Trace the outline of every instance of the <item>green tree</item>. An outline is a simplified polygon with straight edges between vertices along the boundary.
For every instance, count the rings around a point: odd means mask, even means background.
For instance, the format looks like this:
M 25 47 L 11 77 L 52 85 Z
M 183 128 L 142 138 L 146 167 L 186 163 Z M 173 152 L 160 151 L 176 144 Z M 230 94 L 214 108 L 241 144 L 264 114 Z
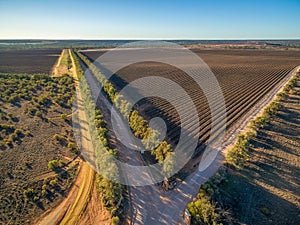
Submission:
M 174 171 L 176 163 L 176 154 L 173 152 L 169 152 L 166 158 L 163 163 L 163 172 L 166 178 L 167 177 L 171 177 L 174 172 L 176 171 Z
M 188 209 L 192 216 L 192 219 L 193 223 L 200 224 L 218 225 L 217 219 L 218 221 L 219 216 L 215 211 L 215 206 L 211 204 L 210 199 L 202 190 L 198 195 L 198 199 L 194 202 L 190 202 L 188 205 Z
M 169 144 L 165 141 L 164 141 L 162 142 L 161 142 L 157 148 L 151 151 L 152 154 L 155 155 L 156 160 L 159 162 L 163 162 L 165 159 L 168 153 L 171 152 L 171 145 Z

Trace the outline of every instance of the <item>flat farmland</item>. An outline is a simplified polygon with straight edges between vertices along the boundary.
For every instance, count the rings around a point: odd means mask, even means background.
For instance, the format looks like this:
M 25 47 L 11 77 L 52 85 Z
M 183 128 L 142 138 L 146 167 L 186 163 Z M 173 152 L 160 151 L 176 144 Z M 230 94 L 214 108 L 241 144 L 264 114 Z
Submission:
M 41 73 L 50 74 L 51 71 L 61 52 L 61 49 L 37 49 L 15 50 L 6 50 L 0 52 L 0 72 L 3 73 L 23 73 L 21 74 L 28 73 L 32 74 L 35 73 Z
M 250 109 L 267 93 L 286 76 L 295 67 L 300 64 L 300 51 L 290 50 L 276 50 L 272 49 L 262 50 L 236 50 L 222 49 L 208 50 L 194 48 L 193 51 L 205 61 L 215 75 L 223 92 L 225 100 L 227 113 L 227 127 L 233 126 L 237 120 Z M 190 132 L 195 138 L 199 139 L 199 148 L 206 142 L 210 135 L 210 113 L 207 101 L 203 93 L 192 79 L 182 71 L 177 68 L 165 64 L 154 62 L 141 62 L 126 67 L 117 72 L 111 79 L 114 85 L 120 90 L 126 85 L 134 80 L 148 76 L 157 76 L 169 79 L 179 84 L 188 94 L 192 99 L 197 109 L 201 126 L 200 133 L 193 132 L 194 121 L 190 121 Z M 139 111 L 148 120 L 154 117 L 161 117 L 166 121 L 168 129 L 166 138 L 171 144 L 176 145 L 181 132 L 179 115 L 172 105 L 164 100 L 156 97 L 151 97 L 139 102 Z M 93 61 L 105 52 L 104 51 L 87 51 L 83 53 Z M 145 87 L 153 85 L 161 85 L 158 83 L 144 83 Z M 138 92 L 143 95 L 143 87 Z M 161 86 L 162 90 L 166 87 Z M 177 100 L 182 102 L 182 99 Z

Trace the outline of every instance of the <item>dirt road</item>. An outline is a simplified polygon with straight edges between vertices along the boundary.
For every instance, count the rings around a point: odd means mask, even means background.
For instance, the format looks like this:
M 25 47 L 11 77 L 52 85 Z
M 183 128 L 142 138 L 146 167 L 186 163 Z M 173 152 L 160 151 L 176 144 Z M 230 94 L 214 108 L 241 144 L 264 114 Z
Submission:
M 52 76 L 58 76 L 59 74 L 58 72 L 61 62 L 62 59 L 64 54 L 66 54 L 65 49 L 63 49 L 56 64 L 55 65 L 52 72 Z
M 81 161 L 79 172 L 77 177 L 69 193 L 62 203 L 52 210 L 37 224 L 44 225 L 67 224 L 74 225 L 78 223 L 87 206 L 89 200 L 94 186 L 95 171 L 91 168 L 87 162 Z M 85 123 L 81 123 L 82 129 L 80 129 L 81 133 L 81 147 L 86 151 L 90 151 L 92 155 L 94 152 L 89 131 L 89 126 Z M 82 97 L 80 92 L 76 90 L 76 97 L 78 105 L 74 113 L 77 113 L 78 118 L 83 121 L 86 121 L 86 115 L 85 115 Z M 71 56 L 73 73 L 75 79 L 76 89 L 78 89 L 78 77 L 76 71 L 75 63 L 69 49 L 70 58 Z

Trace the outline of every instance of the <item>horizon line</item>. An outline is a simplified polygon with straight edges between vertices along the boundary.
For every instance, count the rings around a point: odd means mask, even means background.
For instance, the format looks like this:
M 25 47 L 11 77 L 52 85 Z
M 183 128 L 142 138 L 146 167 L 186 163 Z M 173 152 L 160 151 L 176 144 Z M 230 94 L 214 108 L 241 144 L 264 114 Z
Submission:
M 194 41 L 192 40 L 199 41 L 207 41 L 212 40 L 210 41 L 219 40 L 243 40 L 247 41 L 248 40 L 255 41 L 274 40 L 299 40 L 300 42 L 300 38 L 0 38 L 0 40 L 49 40 L 55 40 L 59 41 L 68 40 L 72 40 L 77 41 L 75 40 L 81 41 L 79 40 L 92 41 L 111 41 L 122 40 L 126 41 L 137 40 L 171 40 L 178 41 L 189 40 Z

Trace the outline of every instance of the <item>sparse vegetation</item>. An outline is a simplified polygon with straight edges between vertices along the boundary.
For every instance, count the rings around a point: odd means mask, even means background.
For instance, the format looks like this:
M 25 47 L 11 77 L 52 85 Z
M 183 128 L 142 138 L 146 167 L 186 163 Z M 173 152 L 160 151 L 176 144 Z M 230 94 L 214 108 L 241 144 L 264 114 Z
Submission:
M 284 89 L 284 91 L 279 93 L 274 101 L 264 110 L 262 115 L 255 119 L 251 124 L 247 132 L 238 136 L 235 146 L 229 152 L 226 158 L 230 165 L 220 168 L 218 172 L 205 183 L 201 186 L 197 200 L 188 204 L 188 208 L 193 216 L 193 223 L 198 224 L 213 224 L 216 222 L 220 222 L 224 224 L 240 223 L 247 224 L 264 224 L 268 223 L 281 224 L 297 224 L 296 219 L 299 205 L 294 197 L 292 197 L 294 192 L 297 188 L 293 180 L 289 175 L 293 177 L 297 170 L 294 163 L 294 154 L 298 154 L 298 149 L 293 147 L 299 144 L 294 134 L 299 132 L 300 127 L 296 124 L 288 125 L 290 120 L 300 113 L 299 108 L 295 108 L 295 101 L 290 99 L 295 99 L 291 90 L 299 81 L 300 75 L 298 72 L 291 80 Z M 200 211 L 204 208 L 211 212 L 209 215 L 215 215 L 215 222 L 204 222 L 203 216 L 208 211 Z M 288 174 L 282 177 L 277 175 L 285 170 Z M 287 136 L 283 138 L 281 132 L 285 132 Z M 285 158 L 285 162 L 282 162 L 281 158 Z M 236 171 L 232 171 L 232 166 L 236 169 Z M 267 149 L 261 146 L 268 146 Z M 289 198 L 289 202 L 284 200 Z M 299 90 L 299 86 L 295 89 Z M 299 94 L 296 98 L 299 99 Z
M 48 169 L 48 159 L 55 159 L 61 157 L 73 158 L 77 150 L 72 131 L 71 125 L 59 119 L 61 114 L 71 115 L 71 107 L 73 96 L 74 86 L 73 79 L 68 76 L 57 77 L 53 78 L 45 74 L 0 74 L 0 151 L 6 151 L 0 154 L 1 165 L 0 172 L 1 187 L 0 202 L 0 212 L 1 216 L 0 223 L 29 224 L 32 219 L 51 207 L 55 206 L 63 193 L 67 192 L 72 182 L 76 169 L 71 171 L 63 166 L 63 170 L 58 170 L 58 178 L 51 177 L 52 169 Z M 65 141 L 64 145 L 52 138 L 56 133 L 59 137 L 63 137 Z M 51 168 L 59 168 L 62 162 L 49 164 Z M 67 143 L 73 142 L 72 150 L 68 152 Z M 55 186 L 50 186 L 50 180 L 58 180 Z M 44 184 L 42 180 L 44 176 L 49 178 Z M 63 133 L 62 128 L 68 131 Z
M 239 135 L 236 142 L 234 146 L 228 153 L 226 157 L 227 162 L 231 164 L 237 168 L 241 169 L 245 163 L 249 160 L 249 149 L 251 141 L 257 135 L 257 131 L 265 127 L 272 117 L 276 115 L 281 106 L 280 100 L 282 100 L 286 98 L 293 87 L 294 87 L 299 76 L 299 73 L 296 73 L 292 78 L 285 86 L 282 91 L 277 94 L 276 99 L 269 104 L 264 110 L 262 114 L 252 121 L 251 121 L 250 125 L 245 133 Z

